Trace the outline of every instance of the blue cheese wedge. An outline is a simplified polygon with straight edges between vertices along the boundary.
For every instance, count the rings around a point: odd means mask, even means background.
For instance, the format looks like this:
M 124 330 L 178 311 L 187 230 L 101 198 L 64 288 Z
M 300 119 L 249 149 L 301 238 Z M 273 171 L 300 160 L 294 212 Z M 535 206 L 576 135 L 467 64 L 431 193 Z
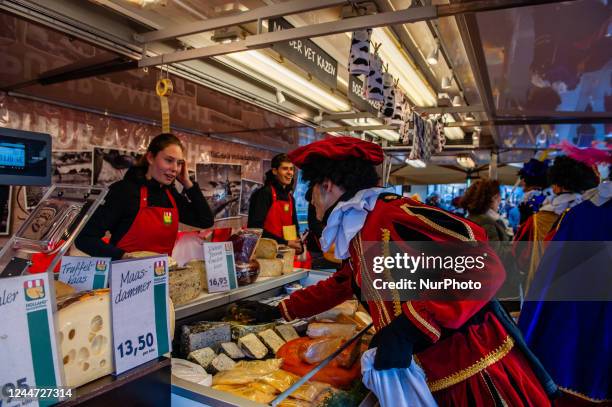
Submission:
M 221 322 L 201 322 L 191 325 L 182 325 L 181 346 L 182 353 L 186 355 L 195 350 L 207 347 L 212 348 L 216 353 L 219 349 L 221 343 L 227 342 L 231 341 L 231 331 L 229 323 Z
M 206 347 L 207 348 L 198 349 L 189 353 L 188 360 L 196 363 L 203 367 L 204 369 L 208 369 L 213 359 L 217 356 L 213 349 Z
M 238 340 L 238 345 L 241 350 L 246 354 L 246 356 L 252 359 L 263 359 L 268 353 L 268 349 L 258 338 L 255 334 L 248 334 Z
M 280 347 L 284 345 L 285 341 L 275 332 L 271 329 L 263 331 L 258 334 L 264 344 L 276 354 Z
M 245 355 L 235 342 L 231 342 L 221 343 L 221 350 L 226 354 L 232 359 L 236 360 L 245 358 Z
M 275 327 L 275 328 L 278 333 L 282 338 L 284 341 L 288 342 L 299 337 L 299 336 L 293 325 L 289 324 L 282 324 L 284 325 L 279 325 Z

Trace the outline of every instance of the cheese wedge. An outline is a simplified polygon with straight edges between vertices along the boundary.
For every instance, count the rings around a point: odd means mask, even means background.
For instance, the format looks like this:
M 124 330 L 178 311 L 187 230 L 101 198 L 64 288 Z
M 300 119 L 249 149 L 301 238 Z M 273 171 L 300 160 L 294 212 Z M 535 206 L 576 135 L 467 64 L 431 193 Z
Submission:
M 254 359 L 263 359 L 268 353 L 268 348 L 259 340 L 255 334 L 248 334 L 238 340 L 238 345 L 243 351 L 247 357 Z
M 277 257 L 278 247 L 278 243 L 273 239 L 265 238 L 261 238 L 258 243 L 255 252 L 255 259 L 274 259 Z
M 283 275 L 283 269 L 284 265 L 283 260 L 279 259 L 257 259 L 256 261 L 258 262 L 260 267 L 259 269 L 259 273 L 258 277 L 277 277 Z
M 66 387 L 75 388 L 113 372 L 114 368 L 112 349 L 110 289 L 103 289 L 67 297 L 64 301 L 58 302 L 58 320 L 59 340 L 66 382 Z
M 209 367 L 212 361 L 216 356 L 214 350 L 209 347 L 199 349 L 195 350 L 189 353 L 187 359 L 198 364 L 207 370 Z
M 174 271 L 170 271 L 168 280 L 169 284 L 169 295 L 172 300 L 177 306 L 189 302 L 198 296 L 201 291 L 201 283 L 200 272 L 195 268 L 188 268 L 175 269 Z
M 266 346 L 270 349 L 276 354 L 278 350 L 281 346 L 285 344 L 284 340 L 278 336 L 278 334 L 271 329 L 269 329 L 259 333 L 258 335 Z
M 72 286 L 61 281 L 58 280 L 54 282 L 56 297 L 57 298 L 59 298 L 65 296 L 74 294 L 77 290 Z
M 299 337 L 299 336 L 293 325 L 289 324 L 281 324 L 283 325 L 278 325 L 275 327 L 276 331 L 280 334 L 284 341 L 288 342 Z

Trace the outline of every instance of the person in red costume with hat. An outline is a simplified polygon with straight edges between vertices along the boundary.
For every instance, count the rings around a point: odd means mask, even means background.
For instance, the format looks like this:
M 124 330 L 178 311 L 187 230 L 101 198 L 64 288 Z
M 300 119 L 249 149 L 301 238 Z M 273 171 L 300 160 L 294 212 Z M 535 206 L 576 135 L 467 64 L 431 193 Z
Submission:
M 250 200 L 247 227 L 252 228 L 263 228 L 263 237 L 274 239 L 280 244 L 284 244 L 296 250 L 297 255 L 301 253 L 303 249 L 302 244 L 298 237 L 299 233 L 298 220 L 292 192 L 294 181 L 295 169 L 293 164 L 285 154 L 277 154 L 271 161 L 271 168 L 265 175 L 265 185 L 252 194 Z
M 211 227 L 214 223 L 214 216 L 198 185 L 190 180 L 184 158 L 184 147 L 177 137 L 168 133 L 157 135 L 150 143 L 146 153 L 138 164 L 128 170 L 123 179 L 112 184 L 106 197 L 104 205 L 100 206 L 78 236 L 75 242 L 78 249 L 92 256 L 99 257 L 109 257 L 115 260 L 123 258 L 131 252 L 147 251 L 171 255 L 177 237 L 179 222 L 203 229 Z M 181 195 L 174 186 L 175 180 L 182 184 L 185 196 Z M 111 235 L 110 242 L 106 243 L 102 239 L 108 230 Z
M 551 406 L 549 398 L 558 392 L 556 386 L 526 346 L 514 322 L 496 301 L 478 300 L 430 300 L 394 301 L 362 299 L 362 268 L 366 268 L 362 242 L 394 242 L 398 244 L 418 240 L 444 242 L 453 241 L 486 241 L 486 234 L 482 228 L 453 214 L 380 189 L 376 166 L 383 162 L 383 151 L 379 145 L 349 137 L 336 137 L 316 142 L 288 153 L 292 162 L 303 171 L 303 177 L 312 187 L 312 203 L 316 208 L 317 216 L 326 225 L 322 235 L 322 244 L 324 251 L 335 242 L 335 255 L 343 260 L 342 268 L 325 280 L 296 292 L 275 307 L 252 301 L 241 304 L 261 322 L 281 317 L 288 321 L 311 316 L 329 309 L 356 295 L 372 315 L 376 332 L 370 346 L 375 347 L 374 368 L 379 371 L 397 368 L 407 368 L 415 360 L 424 370 L 429 388 L 439 406 Z M 489 249 L 485 280 L 494 290 L 503 283 L 504 269 L 497 256 Z

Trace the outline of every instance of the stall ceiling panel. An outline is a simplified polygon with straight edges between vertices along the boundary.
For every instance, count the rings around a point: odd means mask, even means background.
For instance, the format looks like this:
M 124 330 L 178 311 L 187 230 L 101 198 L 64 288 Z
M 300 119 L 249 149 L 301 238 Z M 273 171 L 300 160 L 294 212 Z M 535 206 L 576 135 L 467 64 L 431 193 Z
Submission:
M 232 138 L 275 150 L 285 151 L 298 145 L 301 125 L 296 122 L 248 103 L 178 77 L 173 77 L 174 92 L 170 99 L 171 124 L 179 128 L 195 131 L 200 134 L 221 133 L 228 139 Z M 70 81 L 55 85 L 35 85 L 20 89 L 21 93 L 70 105 L 152 121 L 159 121 L 161 117 L 159 99 L 155 92 L 155 84 L 159 76 L 159 69 L 134 69 L 128 71 L 99 75 L 94 77 Z M 35 79 L 44 72 L 70 64 L 83 59 L 110 53 L 97 47 L 7 14 L 0 13 L 0 52 L 4 61 L 0 66 L 0 87 Z

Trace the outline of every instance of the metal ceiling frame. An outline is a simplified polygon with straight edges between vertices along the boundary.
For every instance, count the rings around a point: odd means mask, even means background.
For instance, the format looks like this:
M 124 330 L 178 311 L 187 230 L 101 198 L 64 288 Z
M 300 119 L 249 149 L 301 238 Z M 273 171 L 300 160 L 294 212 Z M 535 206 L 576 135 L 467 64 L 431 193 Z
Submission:
M 179 62 L 201 58 L 224 55 L 230 53 L 238 52 L 269 47 L 275 43 L 316 37 L 353 31 L 359 29 L 380 27 L 429 20 L 461 14 L 543 4 L 557 2 L 553 0 L 532 0 L 528 2 L 524 0 L 478 0 L 467 3 L 408 8 L 408 9 L 363 16 L 300 27 L 274 32 L 262 33 L 249 36 L 244 40 L 223 44 L 174 52 L 153 57 L 144 57 L 139 62 L 139 67 L 145 67 Z M 210 26 L 215 25 L 215 19 L 205 20 Z
M 278 3 L 246 11 L 233 15 L 198 21 L 176 27 L 172 27 L 140 34 L 134 34 L 134 39 L 141 43 L 145 43 L 163 40 L 229 27 L 260 20 L 322 9 L 345 4 L 349 1 L 345 0 L 294 0 L 283 3 Z

